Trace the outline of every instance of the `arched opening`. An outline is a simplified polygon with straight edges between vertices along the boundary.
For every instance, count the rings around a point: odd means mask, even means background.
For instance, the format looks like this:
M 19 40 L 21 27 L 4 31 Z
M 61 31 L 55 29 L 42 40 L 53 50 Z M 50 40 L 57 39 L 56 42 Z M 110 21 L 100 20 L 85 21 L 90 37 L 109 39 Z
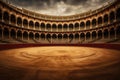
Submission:
M 85 24 L 86 23 L 82 22 L 80 24 L 80 29 L 83 30 L 84 30 L 85 26 Z
M 69 42 L 71 43 L 74 37 L 73 34 L 69 34 Z
M 2 39 L 2 28 L 0 26 L 0 39 Z
M 12 24 L 16 24 L 16 19 L 15 15 L 12 14 L 10 17 L 11 21 L 10 19 L 11 23 Z
M 34 29 L 34 25 L 33 21 L 30 21 L 29 24 L 29 28 Z
M 35 29 L 38 30 L 39 28 L 39 23 L 37 22 L 35 22 Z
M 31 31 L 29 34 L 29 39 L 32 40 L 34 39 L 34 35 Z
M 104 37 L 105 39 L 108 38 L 108 29 L 105 29 L 104 32 Z
M 73 31 L 73 24 L 71 24 L 73 23 L 69 24 L 69 31 Z
M 111 28 L 110 31 L 110 38 L 113 39 L 115 38 L 115 32 L 114 28 Z
M 120 38 L 120 27 L 119 25 L 116 29 L 117 38 Z
M 120 20 L 120 8 L 118 8 L 116 12 L 116 16 L 117 20 Z
M 62 25 L 60 23 L 58 26 L 58 31 L 60 31 L 61 33 L 62 29 Z
M 78 31 L 79 29 L 79 23 L 75 23 L 75 31 Z
M 64 34 L 63 37 L 64 39 L 68 39 L 68 35 L 66 34 Z
M 56 39 L 57 37 L 56 33 L 55 35 L 54 33 L 52 36 L 53 39 Z
M 28 32 L 25 31 L 23 34 L 23 38 L 24 40 L 28 40 Z
M 22 20 L 19 16 L 17 19 L 17 25 L 21 27 L 22 27 Z
M 96 26 L 96 19 L 93 19 L 92 22 L 92 28 L 95 28 Z
M 110 14 L 110 21 L 111 23 L 114 22 L 115 18 L 115 13 L 112 11 Z
M 66 24 L 63 25 L 64 29 L 62 30 L 67 31 L 68 29 L 68 25 Z
M 104 23 L 107 24 L 108 24 L 108 14 L 105 14 L 104 17 Z
M 79 40 L 79 34 L 77 32 L 75 35 L 75 40 Z
M 85 34 L 83 33 L 80 34 L 80 38 L 83 42 L 85 39 Z
M 47 34 L 46 38 L 49 39 L 51 39 L 51 35 L 49 34 Z
M 8 39 L 9 37 L 9 29 L 8 28 L 4 28 L 3 35 L 4 33 L 4 38 Z
M 5 11 L 3 15 L 3 20 L 6 22 L 4 23 L 9 23 L 9 16 L 8 12 Z
M 23 21 L 23 24 L 24 28 L 28 28 L 28 22 L 25 18 Z
M 86 40 L 90 40 L 90 32 L 87 32 L 86 35 Z
M 92 34 L 92 39 L 96 39 L 96 31 L 93 31 Z
M 14 29 L 12 29 L 10 33 L 11 33 L 11 38 L 15 39 L 16 37 L 16 33 Z
M 98 39 L 102 39 L 102 31 L 100 29 L 98 32 Z
M 90 21 L 89 19 L 86 23 L 86 29 L 90 29 Z
M 51 35 L 49 34 L 46 35 L 47 40 L 51 43 Z
M 39 35 L 40 37 L 39 33 L 35 33 L 35 39 L 38 40 L 39 40 Z
M 18 39 L 22 39 L 22 33 L 19 29 L 17 32 L 17 37 Z
M 41 23 L 41 30 L 44 31 L 45 31 L 45 24 L 43 23 Z
M 102 17 L 99 17 L 98 20 L 98 25 L 100 25 L 101 27 L 102 23 Z
M 43 32 L 41 35 L 41 39 L 44 40 L 45 40 L 45 34 Z
M 2 20 L 2 15 L 3 17 L 2 13 L 2 9 L 0 9 L 0 20 Z
M 51 25 L 49 24 L 47 24 L 46 27 L 48 31 L 51 31 Z
M 28 33 L 25 31 L 23 34 L 23 39 L 26 40 L 28 39 Z
M 62 40 L 60 39 L 62 39 L 62 34 L 58 34 L 58 39 Z
M 57 27 L 56 24 L 53 24 L 52 27 L 52 31 L 57 31 Z

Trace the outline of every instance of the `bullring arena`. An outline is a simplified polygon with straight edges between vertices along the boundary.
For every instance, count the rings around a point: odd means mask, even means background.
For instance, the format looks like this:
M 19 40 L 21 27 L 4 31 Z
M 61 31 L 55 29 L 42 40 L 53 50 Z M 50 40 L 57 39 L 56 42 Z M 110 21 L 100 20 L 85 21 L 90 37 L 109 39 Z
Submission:
M 4 1 L 0 0 L 0 80 L 120 80 L 120 1 L 116 0 L 98 9 L 75 15 L 65 16 L 53 16 L 42 14 L 19 8 L 15 6 Z

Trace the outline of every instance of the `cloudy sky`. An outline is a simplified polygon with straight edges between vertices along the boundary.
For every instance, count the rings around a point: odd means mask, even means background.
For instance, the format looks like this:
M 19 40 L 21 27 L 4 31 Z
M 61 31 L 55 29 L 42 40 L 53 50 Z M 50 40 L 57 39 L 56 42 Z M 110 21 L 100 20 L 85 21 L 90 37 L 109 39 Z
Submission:
M 52 15 L 59 16 L 64 16 L 77 14 L 92 10 L 102 7 L 102 6 L 108 4 L 106 3 L 110 2 L 114 0 L 8 0 L 9 2 L 19 7 L 20 7 L 30 10 L 35 11 L 42 14 Z

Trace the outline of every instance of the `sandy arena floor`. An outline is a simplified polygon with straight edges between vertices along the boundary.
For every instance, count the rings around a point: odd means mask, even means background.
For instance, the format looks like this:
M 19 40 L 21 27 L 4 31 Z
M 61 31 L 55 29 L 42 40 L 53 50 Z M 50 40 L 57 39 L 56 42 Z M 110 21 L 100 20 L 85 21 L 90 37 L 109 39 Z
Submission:
M 39 47 L 25 48 L 15 49 L 0 51 L 0 80 L 120 80 L 120 51 L 118 50 L 114 50 L 98 48 L 80 47 L 61 47 L 55 46 L 53 47 Z

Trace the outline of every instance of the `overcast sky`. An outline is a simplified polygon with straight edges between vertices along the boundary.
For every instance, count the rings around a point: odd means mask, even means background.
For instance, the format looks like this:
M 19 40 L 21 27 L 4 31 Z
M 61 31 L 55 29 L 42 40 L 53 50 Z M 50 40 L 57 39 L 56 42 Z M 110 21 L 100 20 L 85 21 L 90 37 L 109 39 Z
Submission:
M 19 7 L 20 7 L 30 10 L 35 11 L 42 14 L 52 15 L 59 16 L 64 16 L 77 14 L 82 13 L 87 11 L 92 10 L 99 8 L 104 5 L 105 5 L 109 2 L 114 1 L 112 0 L 8 0 L 9 2 Z

